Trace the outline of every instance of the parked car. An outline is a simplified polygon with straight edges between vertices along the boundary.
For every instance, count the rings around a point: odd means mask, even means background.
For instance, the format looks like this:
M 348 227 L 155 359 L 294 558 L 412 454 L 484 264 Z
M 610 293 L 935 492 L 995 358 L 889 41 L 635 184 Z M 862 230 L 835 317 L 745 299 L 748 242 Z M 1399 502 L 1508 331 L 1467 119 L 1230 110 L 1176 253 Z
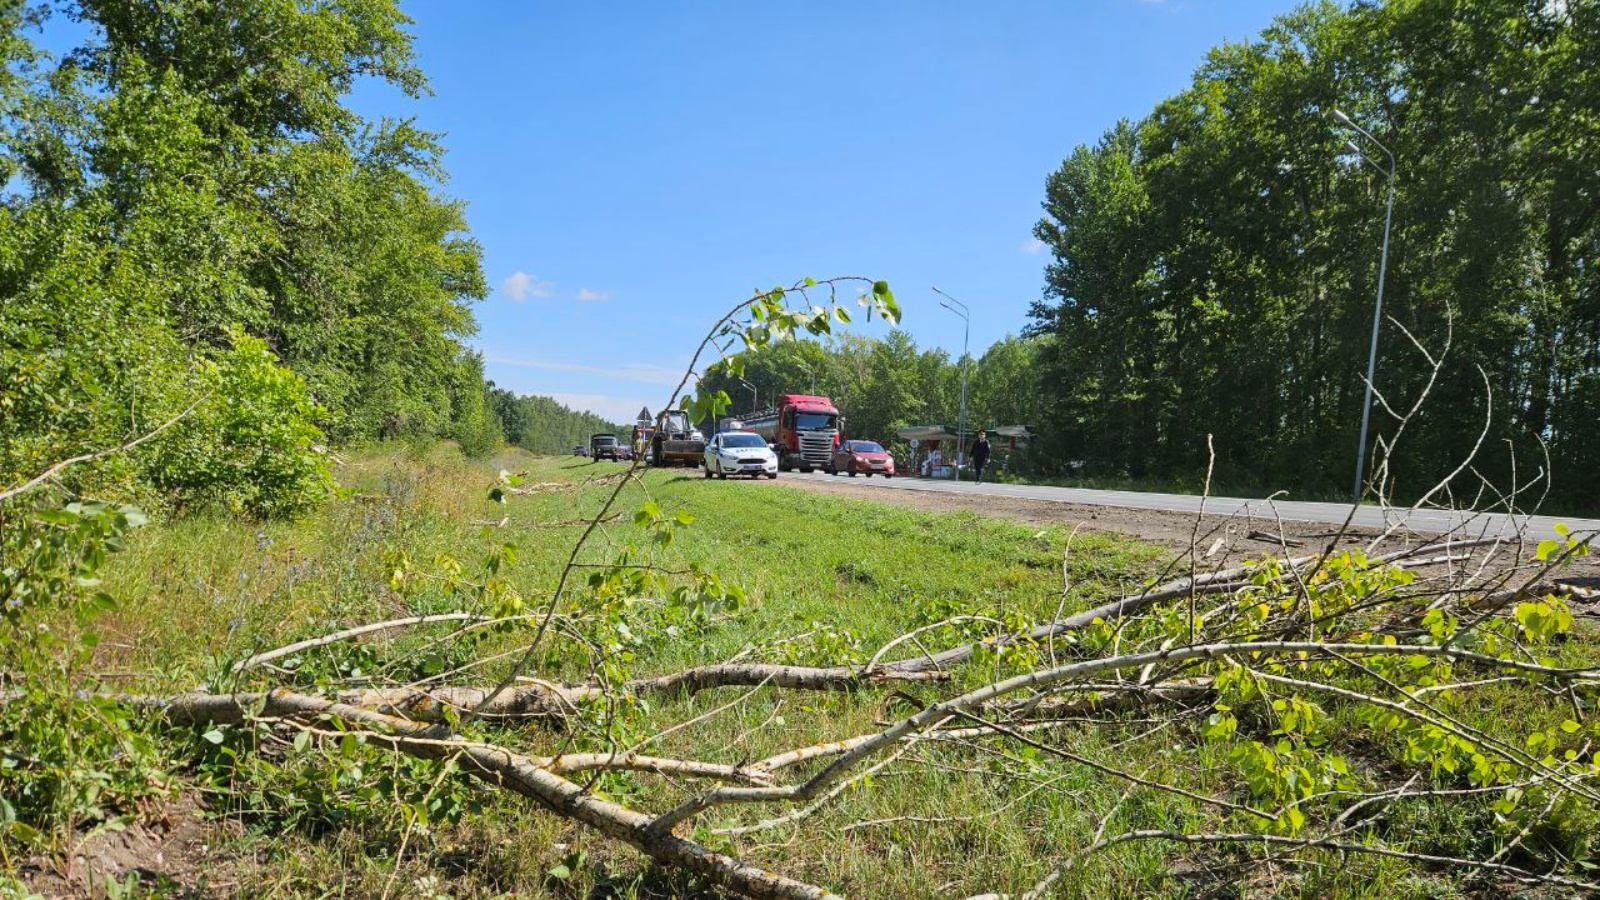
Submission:
M 618 452 L 618 459 L 622 461 L 632 461 L 634 458 L 634 452 L 632 446 L 625 444 L 620 444 Z
M 596 433 L 591 436 L 589 448 L 590 456 L 596 460 L 605 459 L 616 460 L 620 459 L 620 443 L 614 433 Z
M 864 440 L 848 440 L 842 442 L 838 450 L 833 454 L 828 467 L 830 474 L 836 475 L 843 472 L 853 477 L 859 473 L 863 473 L 870 477 L 875 473 L 891 479 L 896 472 L 893 457 L 876 442 Z
M 776 479 L 778 471 L 778 457 L 759 434 L 742 431 L 728 431 L 716 434 L 707 443 L 704 453 L 704 470 L 706 479 L 712 477 L 725 478 L 730 474 L 742 474 L 757 477 L 764 475 L 770 479 Z
M 587 457 L 589 454 L 589 446 L 581 444 L 575 446 L 573 449 L 573 456 Z

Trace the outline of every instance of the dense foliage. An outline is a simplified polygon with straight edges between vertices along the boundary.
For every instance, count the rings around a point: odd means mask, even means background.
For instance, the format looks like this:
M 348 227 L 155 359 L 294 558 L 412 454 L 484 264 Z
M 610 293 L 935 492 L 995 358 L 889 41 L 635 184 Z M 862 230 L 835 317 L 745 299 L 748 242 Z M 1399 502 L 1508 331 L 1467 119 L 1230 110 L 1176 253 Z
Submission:
M 776 343 L 746 358 L 742 382 L 720 363 L 709 368 L 703 387 L 726 392 L 731 400 L 731 415 L 737 416 L 770 406 L 781 393 L 813 393 L 830 397 L 843 414 L 847 437 L 876 440 L 888 447 L 897 444 L 896 429 L 914 425 L 942 425 L 955 429 L 959 418 L 962 361 L 937 348 L 920 349 L 908 333 L 895 328 L 881 341 L 845 333 L 824 341 L 805 339 Z M 1039 414 L 1037 360 L 1046 339 L 1008 337 L 994 344 L 980 356 L 969 360 L 968 419 L 970 429 L 1009 425 L 1032 425 Z
M 1353 470 L 1383 219 L 1385 178 L 1341 149 L 1349 135 L 1329 115 L 1341 108 L 1395 153 L 1398 189 L 1385 311 L 1435 354 L 1454 336 L 1430 404 L 1406 433 L 1394 474 L 1408 490 L 1432 483 L 1469 455 L 1488 412 L 1494 422 L 1475 467 L 1501 484 L 1510 484 L 1514 457 L 1524 478 L 1544 464 L 1541 440 L 1553 451 L 1555 498 L 1571 504 L 1600 494 L 1600 183 L 1600 4 L 1590 0 L 1395 0 L 1350 6 L 1313 4 L 1277 21 L 1257 40 L 1214 49 L 1187 88 L 1138 122 L 1119 122 L 1096 145 L 1079 147 L 1048 180 L 1045 215 L 1035 231 L 1054 254 L 1035 328 L 1054 338 L 1045 354 L 1043 430 L 1060 460 L 1081 459 L 1093 473 L 1162 477 L 1204 472 L 1207 433 L 1215 433 L 1219 476 L 1297 487 L 1346 486 Z M 1399 408 L 1421 392 L 1431 366 L 1394 323 L 1385 322 L 1375 386 Z M 1379 434 L 1395 432 L 1394 421 L 1379 409 L 1373 416 Z
M 578 444 L 587 444 L 593 433 L 610 432 L 625 438 L 629 429 L 589 412 L 573 410 L 549 397 L 521 395 L 491 385 L 490 402 L 502 426 L 506 442 L 542 454 L 565 454 Z
M 469 304 L 485 294 L 478 245 L 467 236 L 460 203 L 438 192 L 443 176 L 438 139 L 405 121 L 365 121 L 343 104 L 357 77 L 379 78 L 414 96 L 427 89 L 393 0 L 329 4 L 294 0 L 127 3 L 79 0 L 37 9 L 16 1 L 0 4 L 0 176 L 9 191 L 0 212 L 0 483 L 10 484 L 70 455 L 117 446 L 205 398 L 175 442 L 154 442 L 128 458 L 73 471 L 79 487 L 190 500 L 219 499 L 256 514 L 292 510 L 315 498 L 327 483 L 317 444 L 414 435 L 453 437 L 478 453 L 500 442 L 478 359 L 460 341 L 476 329 Z M 52 13 L 88 27 L 86 42 L 57 58 L 41 52 L 33 38 Z

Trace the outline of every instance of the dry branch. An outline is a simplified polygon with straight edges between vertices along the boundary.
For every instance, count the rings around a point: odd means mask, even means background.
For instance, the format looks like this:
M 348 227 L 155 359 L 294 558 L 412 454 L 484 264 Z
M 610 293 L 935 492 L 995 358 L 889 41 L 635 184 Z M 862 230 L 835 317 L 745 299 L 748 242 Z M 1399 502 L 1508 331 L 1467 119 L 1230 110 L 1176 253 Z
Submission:
M 369 743 L 425 759 L 454 758 L 467 773 L 491 784 L 531 798 L 553 812 L 634 847 L 658 861 L 701 876 L 756 900 L 834 900 L 838 896 L 821 888 L 760 869 L 686 839 L 650 831 L 651 817 L 596 796 L 551 770 L 558 762 L 524 756 L 495 745 L 453 740 L 439 729 L 326 699 L 280 691 L 252 698 L 224 695 L 185 695 L 174 699 L 164 708 L 168 720 L 176 722 L 240 722 L 263 717 L 302 719 L 332 718 L 377 729 L 364 735 Z M 634 762 L 597 759 L 599 753 L 583 760 L 589 766 L 659 770 L 656 766 L 675 761 Z M 743 780 L 761 780 L 759 775 Z
M 232 671 L 236 673 L 243 672 L 274 660 L 290 656 L 301 651 L 327 645 L 381 631 L 445 621 L 468 621 L 473 622 L 488 621 L 490 617 L 464 612 L 457 612 L 406 617 L 358 626 L 315 638 L 305 640 L 253 655 L 235 664 Z

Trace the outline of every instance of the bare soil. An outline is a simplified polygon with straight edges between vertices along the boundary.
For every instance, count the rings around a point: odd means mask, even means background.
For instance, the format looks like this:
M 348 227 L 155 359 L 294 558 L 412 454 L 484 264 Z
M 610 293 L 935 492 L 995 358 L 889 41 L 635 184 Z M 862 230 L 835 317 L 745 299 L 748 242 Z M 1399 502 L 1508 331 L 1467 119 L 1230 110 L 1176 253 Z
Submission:
M 95 832 L 78 840 L 63 859 L 34 858 L 22 864 L 20 874 L 27 887 L 49 900 L 90 900 L 107 896 L 107 882 L 125 886 L 133 876 L 145 891 L 158 890 L 161 896 L 188 898 L 211 897 L 216 890 L 231 895 L 239 884 L 230 877 L 238 860 L 230 848 L 238 839 L 240 830 L 235 823 L 223 824 L 208 822 L 193 795 L 171 800 L 148 800 L 134 821 L 122 828 Z

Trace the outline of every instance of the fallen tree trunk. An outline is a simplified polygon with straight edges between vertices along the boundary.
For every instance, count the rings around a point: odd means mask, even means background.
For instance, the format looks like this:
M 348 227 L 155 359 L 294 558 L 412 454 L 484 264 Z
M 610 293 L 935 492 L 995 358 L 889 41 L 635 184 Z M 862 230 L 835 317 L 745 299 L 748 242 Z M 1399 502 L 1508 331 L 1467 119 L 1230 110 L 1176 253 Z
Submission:
M 332 718 L 380 730 L 366 734 L 367 742 L 423 759 L 455 758 L 464 771 L 488 783 L 533 799 L 550 811 L 638 849 L 659 862 L 689 871 L 755 900 L 843 900 L 825 889 L 770 872 L 676 835 L 650 831 L 652 817 L 598 797 L 540 764 L 544 761 L 489 744 L 453 740 L 435 726 L 421 726 L 408 721 L 328 699 L 282 691 L 253 695 L 179 695 L 162 707 L 167 720 L 179 723 L 237 723 L 266 716 L 299 720 Z
M 850 690 L 875 682 L 943 680 L 943 673 L 885 671 L 863 674 L 850 667 L 811 667 L 757 664 L 720 664 L 692 668 L 685 671 L 627 682 L 618 693 L 640 697 L 676 698 L 715 688 L 771 686 L 797 690 Z M 449 710 L 463 711 L 476 708 L 493 693 L 493 688 L 458 686 L 422 688 L 375 688 L 342 690 L 326 701 L 419 722 L 445 722 Z M 293 709 L 282 709 L 281 691 L 226 694 L 191 693 L 172 698 L 133 694 L 115 695 L 114 700 L 134 708 L 180 716 L 182 721 L 238 721 L 239 707 L 257 709 L 260 716 L 293 715 Z M 571 715 L 582 704 L 602 700 L 607 694 L 602 687 L 539 682 L 502 691 L 477 712 L 483 718 L 498 720 L 558 719 Z

